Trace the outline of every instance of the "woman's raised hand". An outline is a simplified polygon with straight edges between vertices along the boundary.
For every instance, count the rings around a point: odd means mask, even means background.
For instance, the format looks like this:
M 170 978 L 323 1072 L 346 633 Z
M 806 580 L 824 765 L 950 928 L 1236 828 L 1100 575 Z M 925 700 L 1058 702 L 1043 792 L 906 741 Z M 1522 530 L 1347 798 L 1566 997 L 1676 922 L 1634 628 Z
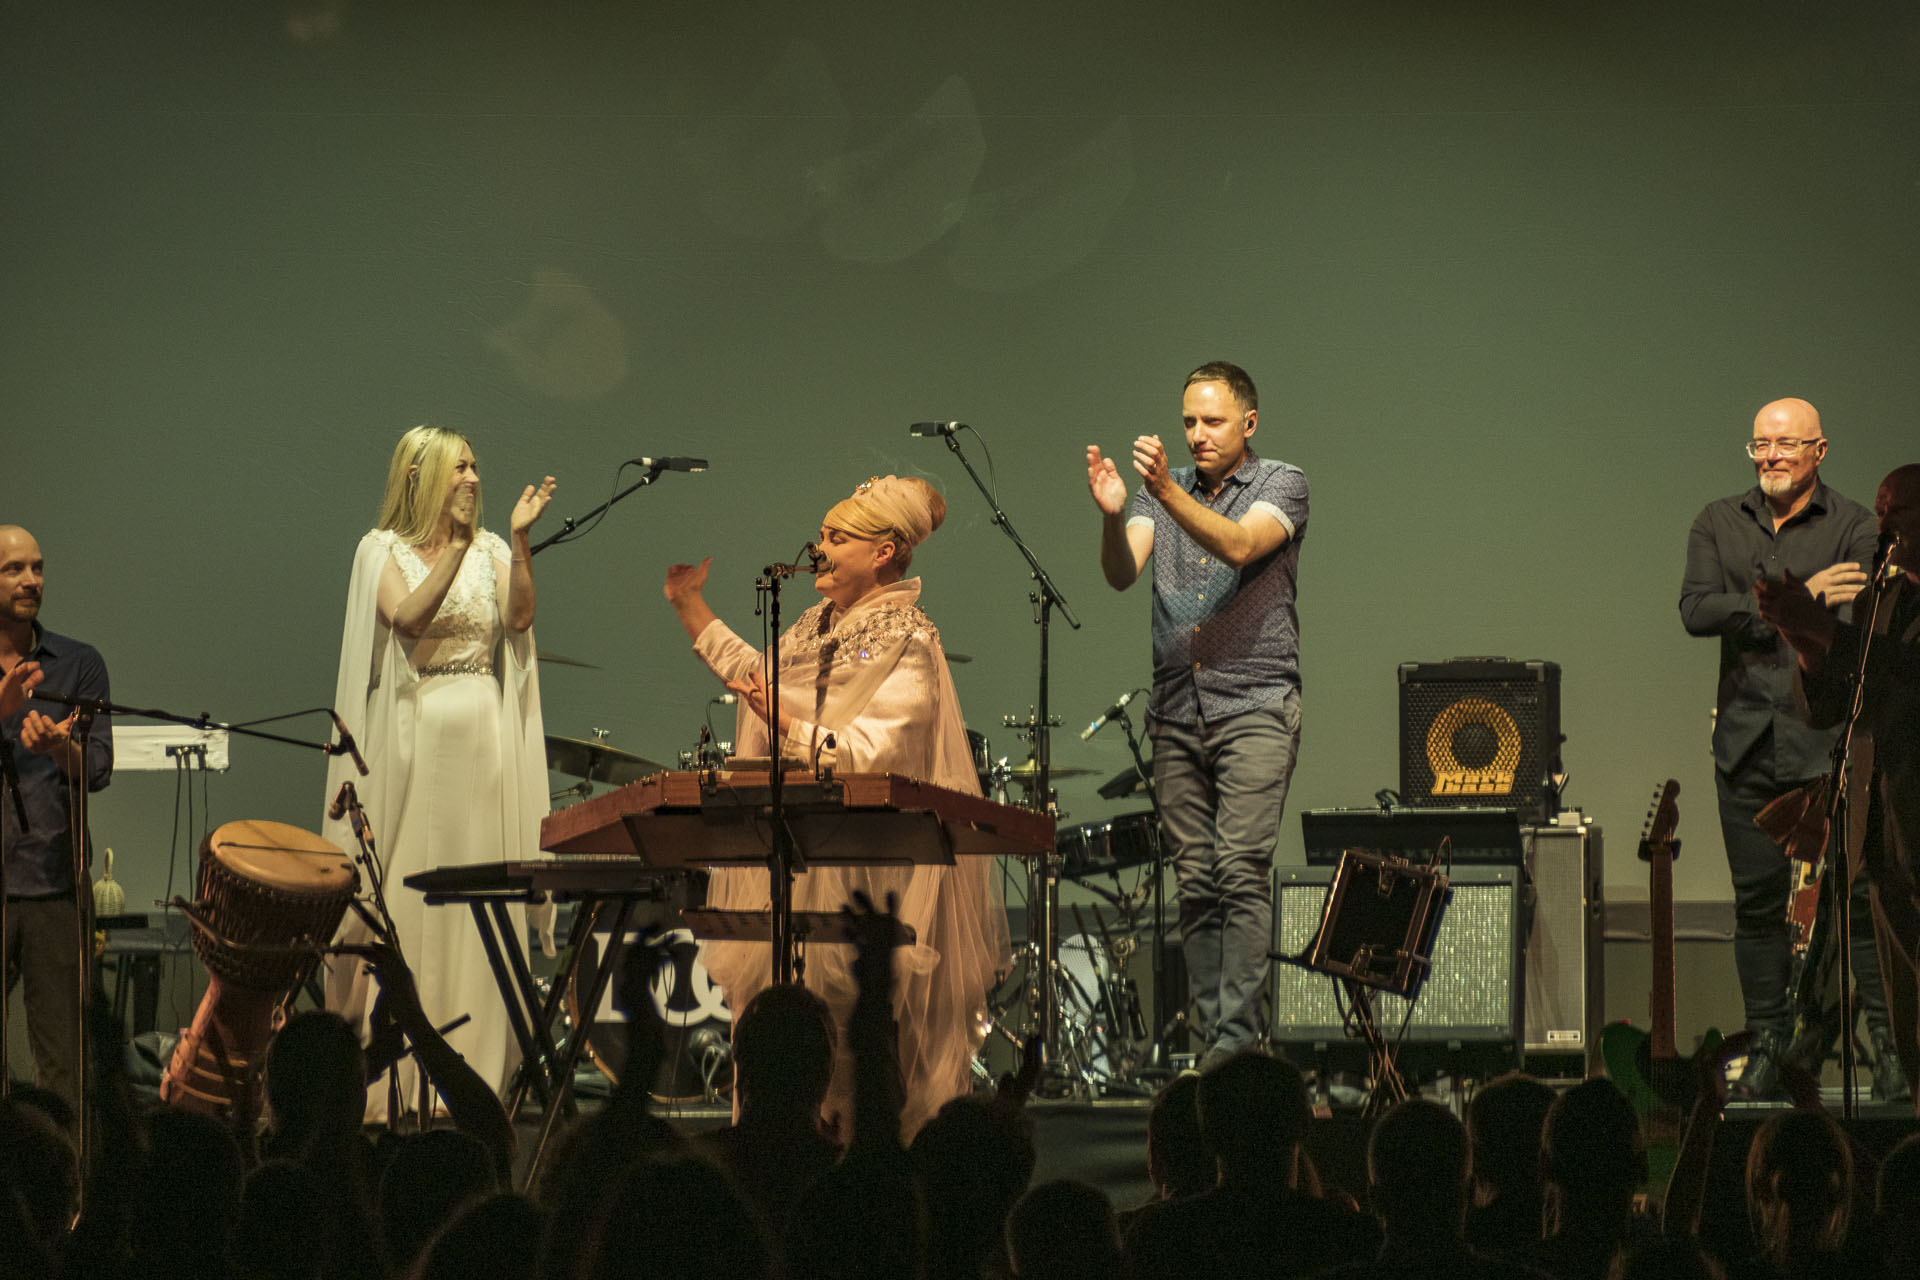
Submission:
M 547 476 L 539 486 L 527 485 L 515 506 L 511 517 L 510 528 L 513 533 L 524 533 L 541 517 L 551 499 L 556 487 L 556 482 L 553 476 Z
M 669 566 L 663 590 L 666 599 L 676 606 L 701 597 L 707 580 L 711 557 L 707 557 L 696 565 L 674 564 Z

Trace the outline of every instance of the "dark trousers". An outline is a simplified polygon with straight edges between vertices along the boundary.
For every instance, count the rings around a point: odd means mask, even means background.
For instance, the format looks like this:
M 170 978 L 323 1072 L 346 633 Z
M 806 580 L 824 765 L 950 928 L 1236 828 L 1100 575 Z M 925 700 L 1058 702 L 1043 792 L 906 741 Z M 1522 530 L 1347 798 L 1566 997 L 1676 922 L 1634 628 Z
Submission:
M 1789 988 L 1792 960 L 1791 936 L 1785 917 L 1792 878 L 1792 866 L 1772 839 L 1753 824 L 1756 814 L 1768 803 L 1806 780 L 1775 780 L 1768 765 L 1770 754 L 1765 743 L 1734 775 L 1715 770 L 1723 838 L 1735 893 L 1735 961 L 1749 1029 L 1793 1033 L 1795 1015 Z M 1867 876 L 1856 875 L 1851 885 L 1853 931 L 1850 955 L 1860 1002 L 1869 1026 L 1885 1025 L 1887 1017 L 1886 993 L 1872 927 L 1871 887 Z
M 1209 1046 L 1233 1050 L 1255 1043 L 1265 1035 L 1268 953 L 1272 946 L 1272 856 L 1300 738 L 1301 714 L 1297 690 L 1275 703 L 1210 723 L 1188 724 L 1149 720 L 1155 785 L 1163 814 L 1163 837 L 1176 878 L 1183 959 L 1186 967 L 1194 1022 Z
M 77 1107 L 79 1100 L 79 1021 L 78 990 L 80 958 L 77 948 L 76 898 L 70 895 L 52 898 L 10 898 L 7 902 L 4 948 L 7 995 L 21 985 L 37 1085 L 57 1093 Z M 23 1076 L 22 1064 L 8 1064 L 14 1075 Z

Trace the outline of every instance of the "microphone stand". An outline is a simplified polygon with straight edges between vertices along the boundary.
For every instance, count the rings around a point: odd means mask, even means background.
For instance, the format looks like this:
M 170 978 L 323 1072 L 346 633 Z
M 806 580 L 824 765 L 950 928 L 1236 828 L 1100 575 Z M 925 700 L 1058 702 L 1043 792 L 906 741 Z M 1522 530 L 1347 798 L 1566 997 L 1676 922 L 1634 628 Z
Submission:
M 1025 558 L 1038 589 L 1029 593 L 1039 631 L 1038 698 L 1035 719 L 1028 729 L 1036 764 L 1037 792 L 1046 813 L 1057 818 L 1057 804 L 1050 782 L 1050 739 L 1055 722 L 1049 711 L 1050 620 L 1052 608 L 1058 607 L 1064 620 L 1076 631 L 1082 625 L 1036 556 L 1013 527 L 1006 514 L 961 449 L 955 433 L 959 424 L 941 424 L 938 433 L 972 480 L 993 513 L 991 523 L 1001 529 Z M 1041 1068 L 1059 1071 L 1063 1064 L 1057 1003 L 1059 854 L 1057 848 L 1044 851 L 1029 869 L 1029 943 L 1036 948 L 1035 979 L 1032 989 L 1035 1035 L 1041 1040 Z M 1038 930 L 1034 924 L 1038 907 Z
M 577 540 L 592 530 L 595 524 L 588 524 L 584 530 L 579 527 L 583 522 L 594 522 L 611 507 L 635 492 L 654 483 L 665 470 L 664 460 L 656 460 L 650 464 L 644 477 L 626 488 L 615 492 L 610 498 L 578 517 L 568 517 L 563 520 L 560 528 L 537 544 L 530 546 L 529 556 L 536 555 L 551 546 L 564 542 Z M 705 470 L 704 462 L 696 469 Z
M 1139 740 L 1128 712 L 1122 707 L 1119 717 L 1135 766 L 1136 774 L 1140 777 L 1154 817 L 1152 909 L 1153 913 L 1152 946 L 1152 969 L 1154 985 L 1150 1013 L 1154 1034 L 1149 1061 L 1152 1066 L 1165 1067 L 1170 1063 L 1169 1039 L 1172 1024 L 1163 1020 L 1164 1008 L 1163 994 L 1167 987 L 1164 915 L 1164 851 L 1157 834 L 1163 829 L 1163 813 L 1151 772 L 1143 758 Z
M 319 707 L 265 720 L 240 724 L 217 721 L 207 712 L 192 716 L 154 708 L 137 708 L 102 699 L 86 698 L 74 695 L 36 690 L 31 697 L 71 707 L 89 715 L 96 714 L 131 717 L 172 723 L 202 731 L 213 730 L 319 751 L 330 756 L 351 754 L 345 745 L 268 733 L 250 726 L 309 714 L 323 713 L 332 714 L 332 708 Z
M 74 941 L 78 963 L 75 992 L 78 1058 L 76 1074 L 77 1095 L 74 1136 L 78 1173 L 76 1201 L 84 1208 L 84 1185 L 92 1164 L 93 1127 L 88 1118 L 92 1036 L 89 1024 L 89 1001 L 92 973 L 92 901 L 90 889 L 90 848 L 88 844 L 88 748 L 95 711 L 81 707 L 69 741 L 78 745 L 78 777 L 69 777 L 69 837 L 76 911 Z
M 1838 875 L 1828 874 L 1829 909 L 1837 926 L 1839 998 L 1843 1026 L 1840 1041 L 1843 1119 L 1856 1118 L 1858 1102 L 1854 1077 L 1856 1057 L 1853 1024 L 1852 919 L 1850 813 L 1847 790 L 1852 738 L 1864 705 L 1868 662 L 1882 609 L 1889 594 L 1888 585 L 1880 581 L 1885 566 L 1876 566 L 1872 607 L 1863 625 L 1859 659 L 1856 669 L 1849 674 L 1849 708 L 1833 747 L 1826 808 L 1826 823 L 1829 850 L 1838 850 L 1839 858 L 1833 858 Z
M 11 741 L 0 736 L 0 798 L 10 791 L 20 835 L 30 834 L 31 829 L 19 784 Z M 6 965 L 4 955 L 0 955 L 0 1101 L 10 1095 L 11 1075 L 9 1060 L 9 1046 L 10 992 L 5 990 L 4 976 Z M 0 827 L 0 939 L 7 937 L 8 903 L 6 891 L 6 843 L 4 827 Z
M 769 818 L 772 836 L 767 861 L 769 879 L 773 980 L 777 985 L 799 981 L 805 967 L 796 959 L 792 918 L 793 878 L 807 868 L 785 818 L 785 771 L 779 722 L 780 704 L 780 605 L 782 580 L 797 573 L 815 571 L 799 567 L 797 558 L 794 563 L 767 565 L 755 585 L 757 594 L 765 600 L 766 618 L 772 641 L 763 652 L 770 653 L 767 687 L 768 706 L 765 720 L 769 750 Z

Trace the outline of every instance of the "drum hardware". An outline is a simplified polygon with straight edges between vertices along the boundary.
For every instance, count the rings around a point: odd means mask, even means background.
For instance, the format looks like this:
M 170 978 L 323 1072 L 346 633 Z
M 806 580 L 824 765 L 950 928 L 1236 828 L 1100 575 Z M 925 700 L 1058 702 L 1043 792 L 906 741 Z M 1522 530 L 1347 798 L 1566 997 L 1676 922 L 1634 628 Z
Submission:
M 371 935 L 403 965 L 407 964 L 399 940 L 398 929 L 389 910 L 384 890 L 384 868 L 377 853 L 373 831 L 351 780 L 343 782 L 328 812 L 330 818 L 348 817 L 358 845 L 357 860 L 366 877 L 372 909 L 356 896 L 348 903 Z M 418 1097 L 417 1120 L 420 1130 L 424 1132 L 432 1114 L 431 1085 L 423 1060 L 417 1063 Z M 388 1070 L 388 1127 L 395 1131 L 402 1114 L 398 1070 Z
M 551 795 L 554 800 L 576 795 L 584 798 L 593 794 L 593 784 L 622 785 L 666 770 L 666 766 L 615 747 L 607 742 L 608 730 L 595 728 L 591 739 L 585 740 L 549 734 L 545 739 L 547 762 L 551 771 L 579 778 L 581 782 Z
M 1164 901 L 1165 872 L 1164 849 L 1156 837 L 1151 843 L 1152 855 L 1150 861 L 1151 890 L 1153 995 L 1150 1024 L 1154 1033 L 1148 1057 L 1149 1065 L 1160 1070 L 1170 1069 L 1173 1035 L 1186 1029 L 1185 1010 L 1177 1011 L 1169 1018 L 1166 1013 L 1165 994 L 1168 982 Z M 1151 770 L 1143 754 L 1139 737 L 1123 700 L 1112 719 L 1117 719 L 1122 727 L 1134 766 L 1133 773 L 1148 797 L 1152 821 L 1151 830 L 1155 834 L 1164 829 L 1164 816 Z
M 1030 546 L 1022 539 L 998 501 L 995 490 L 984 481 L 959 446 L 959 431 L 973 429 L 961 423 L 938 423 L 912 428 L 915 434 L 938 435 L 965 470 L 993 514 L 990 523 L 1004 533 L 1024 559 L 1034 587 L 1029 593 L 1038 639 L 1037 700 L 1024 725 L 1008 720 L 1007 727 L 1019 729 L 1029 742 L 1035 766 L 1032 794 L 1036 807 L 1051 815 L 1057 814 L 1051 787 L 1051 731 L 1061 723 L 1050 710 L 1050 625 L 1054 608 L 1075 631 L 1082 625 Z M 1029 863 L 1029 904 L 1040 903 L 1039 930 L 1029 929 L 1039 942 L 1038 954 L 1047 961 L 1028 968 L 1035 981 L 1032 1004 L 1033 1024 L 1030 1034 L 1040 1039 L 1042 1080 L 1061 1078 L 1054 970 L 1057 948 L 1058 883 L 1054 853 L 1044 852 Z

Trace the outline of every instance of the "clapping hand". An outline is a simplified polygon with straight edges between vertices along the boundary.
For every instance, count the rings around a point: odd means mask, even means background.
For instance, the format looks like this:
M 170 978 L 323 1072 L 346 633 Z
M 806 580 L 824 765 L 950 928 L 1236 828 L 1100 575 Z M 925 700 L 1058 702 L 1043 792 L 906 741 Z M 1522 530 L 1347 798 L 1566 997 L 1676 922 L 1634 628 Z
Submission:
M 9 716 L 16 713 L 44 676 L 38 663 L 23 661 L 18 663 L 0 679 L 0 717 Z
M 553 476 L 547 476 L 539 486 L 527 485 L 515 506 L 510 519 L 510 531 L 515 534 L 522 534 L 528 531 L 544 512 L 557 486 Z
M 46 757 L 65 750 L 70 745 L 72 731 L 77 721 L 78 711 L 71 712 L 64 720 L 56 721 L 37 711 L 29 711 L 23 721 L 21 729 L 21 743 L 29 751 Z
M 1119 516 L 1126 506 L 1126 486 L 1113 460 L 1102 456 L 1101 450 L 1096 446 L 1089 446 L 1086 450 L 1089 488 L 1098 507 L 1106 516 Z
M 1164 444 L 1158 436 L 1149 434 L 1137 437 L 1133 445 L 1133 457 L 1135 470 L 1142 478 L 1145 487 L 1156 497 L 1162 497 L 1172 485 L 1171 468 Z

